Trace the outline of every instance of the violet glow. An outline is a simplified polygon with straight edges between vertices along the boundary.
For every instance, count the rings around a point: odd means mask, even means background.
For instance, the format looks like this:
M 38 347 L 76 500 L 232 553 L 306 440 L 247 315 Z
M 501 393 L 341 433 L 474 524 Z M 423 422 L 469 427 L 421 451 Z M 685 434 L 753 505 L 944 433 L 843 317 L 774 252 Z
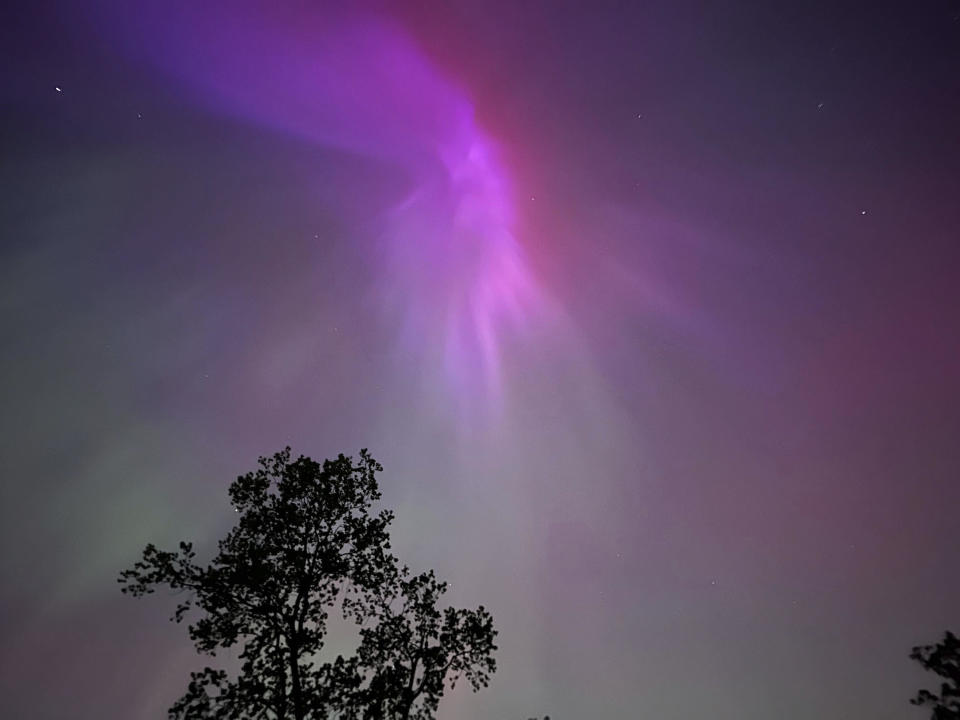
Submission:
M 496 401 L 500 379 L 500 348 L 504 332 L 538 310 L 542 294 L 528 266 L 515 231 L 515 211 L 508 172 L 494 141 L 477 123 L 467 93 L 443 76 L 400 30 L 371 17 L 346 21 L 313 14 L 313 22 L 287 22 L 282 10 L 249 3 L 244 7 L 182 4 L 174 14 L 167 4 L 155 15 L 142 13 L 137 29 L 126 28 L 122 36 L 159 67 L 190 87 L 200 102 L 214 109 L 325 146 L 360 154 L 399 169 L 410 185 L 405 197 L 392 207 L 380 208 L 384 242 L 374 253 L 383 270 L 381 307 L 398 323 L 398 339 L 404 355 L 414 357 L 430 378 L 443 374 L 460 402 L 477 396 Z

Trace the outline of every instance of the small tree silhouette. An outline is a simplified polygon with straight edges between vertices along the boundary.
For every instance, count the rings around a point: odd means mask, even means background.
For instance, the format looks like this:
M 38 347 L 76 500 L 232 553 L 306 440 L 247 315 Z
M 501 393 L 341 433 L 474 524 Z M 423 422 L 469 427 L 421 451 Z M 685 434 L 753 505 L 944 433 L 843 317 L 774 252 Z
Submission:
M 932 720 L 960 720 L 960 640 L 948 630 L 942 641 L 935 645 L 917 646 L 913 648 L 910 657 L 921 664 L 926 670 L 931 671 L 945 680 L 941 683 L 939 695 L 926 689 L 921 689 L 915 698 L 910 701 L 913 705 L 932 707 Z
M 302 456 L 293 461 L 288 448 L 270 458 L 260 458 L 258 469 L 235 480 L 228 492 L 239 521 L 219 544 L 218 553 L 206 567 L 196 564 L 192 544 L 181 541 L 178 553 L 147 546 L 140 561 L 119 575 L 123 592 L 139 598 L 164 585 L 183 595 L 171 619 L 179 623 L 194 608 L 200 617 L 187 628 L 199 653 L 213 656 L 222 649 L 240 645 L 240 671 L 233 673 L 209 667 L 193 673 L 186 692 L 168 711 L 177 720 L 281 720 L 433 718 L 445 687 L 464 677 L 476 692 L 495 670 L 493 617 L 481 606 L 474 610 L 438 608 L 447 584 L 438 581 L 432 571 L 414 576 L 391 555 L 387 529 L 394 516 L 388 511 L 372 512 L 372 504 L 381 498 L 375 475 L 383 468 L 363 449 L 358 460 L 342 455 L 321 464 Z M 360 644 L 354 656 L 322 660 L 329 613 L 336 609 L 359 626 Z

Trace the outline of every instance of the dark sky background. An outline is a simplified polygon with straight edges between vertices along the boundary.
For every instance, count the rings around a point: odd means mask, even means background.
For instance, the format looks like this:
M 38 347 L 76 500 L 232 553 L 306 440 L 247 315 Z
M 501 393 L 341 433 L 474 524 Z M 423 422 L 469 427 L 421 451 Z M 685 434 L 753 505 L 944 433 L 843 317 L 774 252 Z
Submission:
M 457 720 L 529 717 L 684 720 L 889 720 L 924 716 L 906 701 L 925 679 L 906 653 L 960 623 L 960 8 L 956 2 L 861 3 L 505 2 L 386 3 L 333 11 L 322 3 L 26 3 L 0 18 L 0 300 L 3 479 L 0 504 L 0 717 L 137 720 L 163 717 L 197 662 L 183 632 L 167 623 L 171 598 L 135 602 L 120 595 L 114 577 L 145 545 L 192 538 L 208 549 L 233 521 L 224 493 L 231 479 L 283 445 L 318 458 L 368 447 L 384 465 L 384 500 L 397 511 L 395 550 L 415 569 L 432 567 L 452 583 L 451 602 L 490 607 L 500 630 L 499 674 L 484 694 L 456 691 L 441 704 L 441 717 Z

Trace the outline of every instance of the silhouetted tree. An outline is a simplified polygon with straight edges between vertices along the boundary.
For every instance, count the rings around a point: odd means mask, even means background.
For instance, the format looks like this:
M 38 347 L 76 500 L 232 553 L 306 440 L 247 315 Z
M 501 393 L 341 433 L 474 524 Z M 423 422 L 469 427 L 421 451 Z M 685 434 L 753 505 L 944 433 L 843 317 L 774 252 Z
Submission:
M 952 633 L 947 631 L 942 641 L 935 645 L 917 646 L 913 648 L 910 657 L 920 663 L 925 669 L 934 673 L 944 679 L 940 686 L 939 695 L 926 689 L 920 690 L 915 698 L 911 699 L 913 705 L 932 707 L 932 720 L 960 720 L 960 640 Z
M 495 668 L 493 619 L 483 607 L 471 610 L 438 607 L 446 586 L 430 572 L 414 576 L 391 555 L 387 529 L 394 515 L 388 511 L 373 512 L 372 505 L 381 497 L 375 475 L 383 468 L 363 449 L 358 460 L 342 455 L 321 465 L 304 456 L 291 460 L 289 447 L 271 458 L 260 458 L 258 470 L 238 478 L 228 491 L 239 520 L 218 546 L 218 553 L 207 566 L 197 565 L 192 544 L 183 541 L 174 553 L 147 546 L 140 561 L 119 576 L 123 592 L 139 598 L 164 585 L 183 595 L 171 619 L 180 623 L 192 608 L 200 615 L 187 629 L 198 651 L 213 657 L 221 649 L 240 646 L 238 672 L 209 667 L 193 673 L 186 693 L 168 711 L 176 719 L 282 720 L 432 718 L 446 686 L 463 677 L 476 690 L 486 685 Z M 359 625 L 360 643 L 355 655 L 322 661 L 328 618 L 333 610 Z

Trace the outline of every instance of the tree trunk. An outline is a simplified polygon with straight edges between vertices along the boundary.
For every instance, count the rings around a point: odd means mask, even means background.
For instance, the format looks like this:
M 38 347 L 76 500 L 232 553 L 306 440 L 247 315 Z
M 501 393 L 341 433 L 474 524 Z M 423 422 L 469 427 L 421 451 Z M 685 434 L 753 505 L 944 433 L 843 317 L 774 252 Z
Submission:
M 305 720 L 306 716 L 304 702 L 298 659 L 298 651 L 296 642 L 291 638 L 288 642 L 290 661 L 291 683 L 292 683 L 291 692 L 295 720 Z
M 413 690 L 414 687 L 419 658 L 414 658 L 412 663 L 408 685 L 404 693 L 404 706 L 402 710 L 402 716 L 403 720 L 407 720 L 409 718 L 415 698 Z

